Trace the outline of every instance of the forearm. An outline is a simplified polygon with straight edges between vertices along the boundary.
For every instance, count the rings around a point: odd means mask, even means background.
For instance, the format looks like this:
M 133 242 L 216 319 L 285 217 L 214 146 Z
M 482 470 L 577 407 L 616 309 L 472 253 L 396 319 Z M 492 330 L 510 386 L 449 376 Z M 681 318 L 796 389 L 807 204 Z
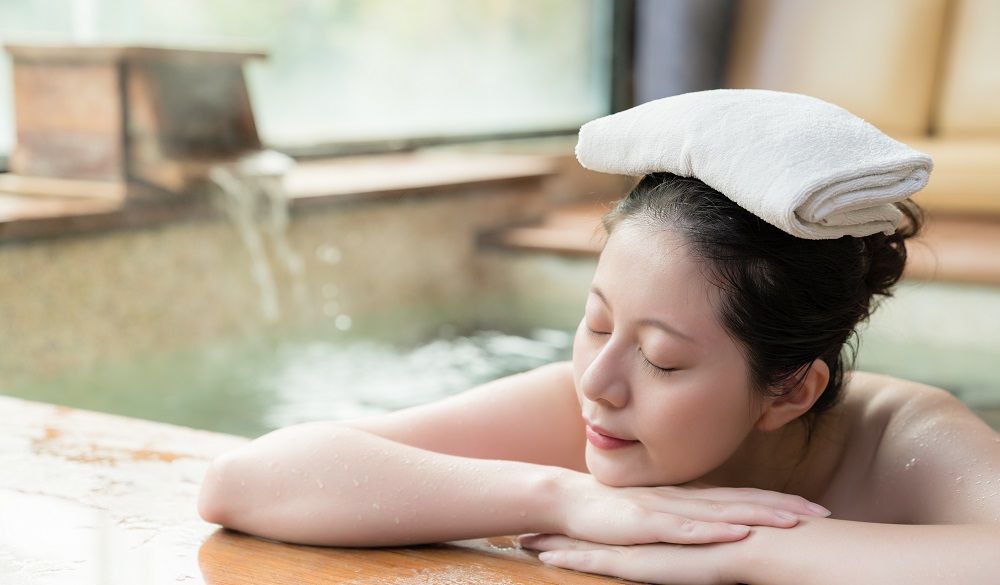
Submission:
M 198 508 L 207 520 L 264 537 L 306 544 L 349 546 L 378 546 L 432 542 L 555 529 L 546 524 L 551 515 L 555 478 L 565 470 L 517 462 L 471 459 L 434 453 L 333 424 L 316 424 L 287 428 L 261 438 L 213 462 L 203 484 Z
M 906 583 L 910 585 L 952 583 L 967 585 L 995 583 L 1000 569 L 1000 525 L 948 525 L 922 526 L 878 524 L 814 518 L 803 518 L 799 525 L 791 529 L 756 527 L 746 539 L 737 543 L 719 545 L 720 552 L 729 547 L 740 551 L 731 567 L 733 580 L 740 583 L 770 585 L 841 585 L 845 583 Z

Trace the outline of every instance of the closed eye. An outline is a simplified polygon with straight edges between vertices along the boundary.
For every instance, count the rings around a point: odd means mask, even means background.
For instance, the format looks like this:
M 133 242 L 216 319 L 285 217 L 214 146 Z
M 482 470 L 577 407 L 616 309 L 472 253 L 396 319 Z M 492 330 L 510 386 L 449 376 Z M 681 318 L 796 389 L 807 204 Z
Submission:
M 641 347 L 639 351 L 641 356 L 643 365 L 647 370 L 654 374 L 659 375 L 668 374 L 677 370 L 676 368 L 659 366 L 651 362 L 642 352 Z
M 594 329 L 589 326 L 585 326 L 586 329 L 589 334 L 593 336 L 605 336 L 610 335 L 610 332 L 599 331 Z

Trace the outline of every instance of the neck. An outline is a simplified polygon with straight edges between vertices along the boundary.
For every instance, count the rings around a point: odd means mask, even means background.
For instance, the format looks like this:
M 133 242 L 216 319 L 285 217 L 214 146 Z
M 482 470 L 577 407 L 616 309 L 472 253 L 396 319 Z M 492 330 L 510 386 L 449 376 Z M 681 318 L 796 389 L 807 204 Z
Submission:
M 702 481 L 714 485 L 730 487 L 750 487 L 799 495 L 811 499 L 821 496 L 833 475 L 840 458 L 842 446 L 828 439 L 821 417 L 811 436 L 804 421 L 796 420 L 775 431 L 753 431 L 728 461 L 704 477 Z

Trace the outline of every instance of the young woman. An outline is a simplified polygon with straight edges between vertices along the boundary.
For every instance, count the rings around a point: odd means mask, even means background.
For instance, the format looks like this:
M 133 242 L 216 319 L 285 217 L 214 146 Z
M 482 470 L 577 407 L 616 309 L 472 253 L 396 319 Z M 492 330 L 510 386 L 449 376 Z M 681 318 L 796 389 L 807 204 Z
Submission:
M 319 545 L 384 546 L 525 533 L 520 543 L 551 565 L 649 582 L 690 584 L 997 583 L 1000 575 L 1000 436 L 943 390 L 892 378 L 851 372 L 855 331 L 901 277 L 906 259 L 906 241 L 920 229 L 919 211 L 905 198 L 927 183 L 932 161 L 839 107 L 808 96 L 758 90 L 711 90 L 657 100 L 589 123 L 581 129 L 576 155 L 588 169 L 645 177 L 605 220 L 608 235 L 575 337 L 572 363 L 552 365 L 494 382 L 446 400 L 359 422 L 307 424 L 276 431 L 214 461 L 201 491 L 200 510 L 204 519 L 267 538 Z
M 898 204 L 908 219 L 894 234 L 815 240 L 796 238 L 764 222 L 698 180 L 658 172 L 645 177 L 606 219 L 608 235 L 575 339 L 572 364 L 556 364 L 489 384 L 442 401 L 356 422 L 307 424 L 278 430 L 216 460 L 207 474 L 199 502 L 205 520 L 268 538 L 315 545 L 382 546 L 522 533 L 522 546 L 539 550 L 542 561 L 561 567 L 658 583 L 997 583 L 1000 564 L 1000 437 L 947 392 L 907 381 L 849 371 L 853 332 L 900 277 L 906 259 L 905 242 L 919 228 L 919 216 L 909 202 Z

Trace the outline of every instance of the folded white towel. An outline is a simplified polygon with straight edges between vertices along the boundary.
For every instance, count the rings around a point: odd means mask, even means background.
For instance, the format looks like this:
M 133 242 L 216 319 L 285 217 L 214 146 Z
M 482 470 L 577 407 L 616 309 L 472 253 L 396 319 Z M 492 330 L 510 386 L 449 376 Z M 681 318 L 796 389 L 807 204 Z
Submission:
M 833 104 L 805 95 L 763 90 L 740 89 L 695 92 L 656 100 L 588 123 L 581 128 L 576 153 L 581 164 L 588 169 L 614 174 L 635 175 L 663 172 L 696 177 L 766 221 L 800 238 L 829 239 L 847 235 L 859 237 L 879 232 L 893 233 L 903 216 L 891 203 L 905 199 L 926 185 L 933 165 L 931 157 L 892 139 L 864 120 Z

